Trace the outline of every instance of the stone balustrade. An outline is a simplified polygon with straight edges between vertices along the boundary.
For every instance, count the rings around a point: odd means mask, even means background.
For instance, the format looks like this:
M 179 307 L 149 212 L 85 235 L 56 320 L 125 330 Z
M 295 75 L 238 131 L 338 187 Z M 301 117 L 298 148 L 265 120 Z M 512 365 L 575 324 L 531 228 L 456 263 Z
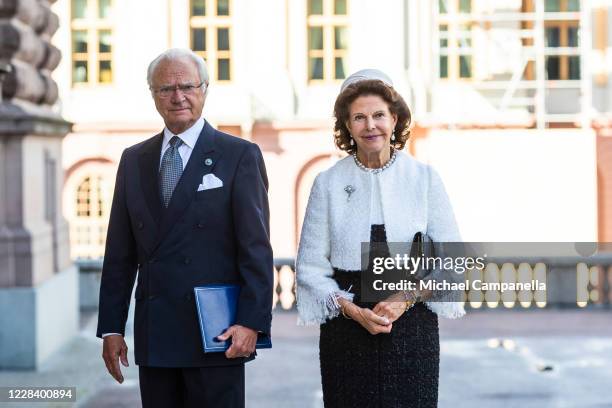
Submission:
M 519 291 L 503 294 L 484 290 L 478 293 L 471 291 L 465 292 L 465 306 L 472 309 L 519 308 L 551 308 L 586 307 L 609 308 L 612 304 L 612 256 L 605 255 L 586 258 L 566 258 L 550 259 L 542 258 L 520 259 L 498 259 L 494 262 L 487 264 L 486 272 L 481 272 L 479 278 L 486 282 L 500 281 L 500 276 L 495 277 L 496 273 L 490 273 L 492 267 L 502 271 L 514 282 L 529 281 L 533 279 L 542 279 L 546 284 L 547 288 L 542 299 L 536 291 Z M 296 306 L 294 258 L 274 258 L 274 281 L 273 306 L 275 310 L 291 310 Z M 80 271 L 81 307 L 86 309 L 97 308 L 102 259 L 77 261 Z

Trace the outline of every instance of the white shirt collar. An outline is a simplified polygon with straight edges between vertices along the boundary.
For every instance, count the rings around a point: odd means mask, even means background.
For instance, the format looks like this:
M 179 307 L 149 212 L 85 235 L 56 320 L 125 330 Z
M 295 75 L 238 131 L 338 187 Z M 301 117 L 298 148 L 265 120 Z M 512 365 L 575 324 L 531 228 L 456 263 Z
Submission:
M 181 139 L 183 143 L 191 149 L 193 149 L 202 130 L 204 126 L 205 122 L 203 118 L 200 118 L 189 128 L 184 132 L 176 135 Z M 166 126 L 163 132 L 162 153 L 168 145 L 171 138 L 175 136 Z

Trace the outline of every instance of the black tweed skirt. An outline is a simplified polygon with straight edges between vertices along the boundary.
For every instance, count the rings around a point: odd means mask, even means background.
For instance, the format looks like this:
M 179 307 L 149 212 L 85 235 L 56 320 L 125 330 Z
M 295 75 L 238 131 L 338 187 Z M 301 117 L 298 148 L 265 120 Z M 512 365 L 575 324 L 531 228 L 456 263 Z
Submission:
M 440 347 L 437 315 L 431 311 L 422 303 L 418 303 L 394 322 L 391 333 L 371 335 L 360 325 L 354 321 L 340 316 L 328 321 L 320 326 L 320 362 L 324 402 L 325 408 L 358 408 L 363 407 L 394 408 L 407 407 L 422 408 L 437 407 Z M 335 270 L 333 276 L 343 290 L 352 286 L 351 292 L 355 293 L 354 302 L 361 307 L 373 308 L 374 304 L 361 302 L 360 297 L 361 280 L 359 271 Z M 384 225 L 372 225 L 372 242 L 386 241 Z

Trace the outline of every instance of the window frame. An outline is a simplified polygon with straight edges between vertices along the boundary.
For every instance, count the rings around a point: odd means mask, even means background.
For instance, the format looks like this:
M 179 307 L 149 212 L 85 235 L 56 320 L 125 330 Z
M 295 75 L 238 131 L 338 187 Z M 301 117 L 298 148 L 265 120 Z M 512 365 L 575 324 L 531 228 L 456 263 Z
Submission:
M 218 0 L 204 0 L 205 4 L 205 15 L 193 15 L 193 0 L 189 0 L 189 46 L 194 52 L 205 60 L 209 71 L 209 76 L 214 79 L 216 84 L 228 84 L 233 82 L 235 77 L 234 60 L 233 56 L 234 44 L 233 36 L 234 36 L 233 18 L 234 0 L 228 0 L 228 6 L 229 10 L 228 15 L 217 15 L 217 6 Z M 194 49 L 194 29 L 204 29 L 206 33 L 205 36 L 204 51 Z M 228 40 L 229 50 L 218 50 L 218 35 L 219 29 L 228 29 Z M 229 79 L 219 79 L 219 60 L 229 60 Z
M 79 177 L 74 186 L 73 195 L 73 211 L 68 217 L 70 232 L 70 245 L 73 258 L 94 258 L 103 256 L 107 233 L 107 228 L 113 191 L 112 180 L 105 171 L 88 172 Z
M 471 19 L 470 15 L 473 11 L 474 7 L 474 0 L 469 0 L 470 12 L 460 11 L 461 0 L 438 0 L 438 26 L 436 27 L 438 39 L 437 46 L 438 52 L 437 71 L 436 75 L 439 80 L 452 82 L 461 81 L 471 82 L 475 80 L 474 69 L 475 64 L 474 41 L 474 27 L 477 23 Z M 467 58 L 470 60 L 468 76 L 462 76 L 461 69 L 461 60 Z M 446 76 L 442 76 L 442 59 L 446 59 Z M 441 13 L 440 6 L 441 1 L 446 5 L 446 11 Z M 446 47 L 442 46 L 442 41 L 446 41 Z M 463 29 L 464 24 L 468 26 L 467 30 Z M 467 46 L 461 43 L 467 40 Z M 446 31 L 441 28 L 446 26 Z
M 109 16 L 102 18 L 99 17 L 99 4 L 100 0 L 86 0 L 85 16 L 81 18 L 74 18 L 74 7 L 73 0 L 70 0 L 69 4 L 70 10 L 70 45 L 71 65 L 70 67 L 71 77 L 70 81 L 73 88 L 100 86 L 104 87 L 113 85 L 115 80 L 114 36 L 115 32 L 114 28 L 113 15 L 116 0 L 110 0 L 110 11 Z M 78 31 L 85 32 L 87 51 L 84 53 L 77 53 L 74 48 L 75 42 L 74 34 Z M 85 61 L 87 65 L 87 77 L 85 81 L 75 81 L 75 61 Z M 110 80 L 106 82 L 100 81 L 100 63 L 104 61 L 109 61 L 111 66 L 110 71 Z M 101 33 L 106 31 L 110 32 L 110 52 L 99 52 Z
M 306 26 L 306 81 L 310 85 L 337 83 L 342 81 L 346 78 L 348 68 L 346 64 L 348 58 L 350 46 L 348 39 L 350 36 L 350 28 L 349 19 L 351 8 L 350 0 L 346 0 L 346 14 L 335 14 L 335 0 L 321 0 L 323 4 L 322 14 L 309 14 L 310 8 L 310 0 L 306 0 L 305 4 Z M 322 49 L 310 49 L 310 29 L 316 27 L 322 27 Z M 311 78 L 311 58 L 323 58 L 323 79 Z M 346 48 L 342 49 L 336 49 L 335 45 L 336 41 L 336 28 L 344 28 L 346 31 L 347 41 Z M 344 65 L 344 78 L 336 78 L 336 58 L 342 58 Z
M 546 48 L 573 48 L 578 50 L 580 47 L 580 20 L 553 20 L 551 21 L 545 21 L 545 30 L 549 28 L 559 28 L 559 45 L 554 47 L 546 46 Z M 578 59 L 578 63 L 580 68 L 580 64 L 581 54 L 569 55 L 562 53 L 564 54 L 555 54 L 551 55 L 547 54 L 545 58 L 546 64 L 551 56 L 559 58 L 559 78 L 548 79 L 548 69 L 547 72 L 547 81 L 570 80 L 580 80 L 582 75 L 579 68 L 578 76 L 577 78 L 570 78 L 570 60 L 572 57 Z M 575 46 L 569 46 L 569 32 L 571 28 L 576 28 L 577 32 L 577 42 Z
M 577 54 L 568 55 L 567 53 L 553 54 L 546 53 L 545 58 L 545 63 L 546 81 L 580 81 L 582 77 L 581 66 L 580 43 L 580 18 L 571 20 L 544 20 L 544 41 L 546 41 L 546 29 L 555 27 L 559 28 L 559 46 L 555 47 L 549 47 L 545 45 L 546 48 L 560 48 L 564 49 L 573 48 L 577 50 Z M 551 79 L 548 78 L 548 70 L 547 65 L 549 57 L 559 57 L 559 78 Z M 580 11 L 572 11 L 568 10 L 569 0 L 560 0 L 560 11 L 544 11 L 544 15 L 552 13 L 579 13 Z M 578 78 L 570 78 L 570 60 L 572 57 L 578 60 L 579 73 Z M 529 61 L 526 68 L 524 76 L 527 80 L 533 80 L 535 77 L 535 65 L 533 61 Z M 577 43 L 575 47 L 569 47 L 569 28 L 576 28 L 577 32 Z M 523 0 L 523 11 L 530 12 L 534 12 L 535 4 L 533 0 Z M 522 28 L 527 29 L 533 29 L 533 22 L 524 22 Z M 528 40 L 524 40 L 523 45 L 528 46 L 533 46 L 533 41 Z

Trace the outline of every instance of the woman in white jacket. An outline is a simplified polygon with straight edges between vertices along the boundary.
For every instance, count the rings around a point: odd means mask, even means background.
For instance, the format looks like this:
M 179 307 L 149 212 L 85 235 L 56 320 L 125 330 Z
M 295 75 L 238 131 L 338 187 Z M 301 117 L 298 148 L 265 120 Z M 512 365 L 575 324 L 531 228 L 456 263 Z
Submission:
M 300 324 L 321 324 L 320 358 L 325 407 L 437 407 L 439 360 L 438 315 L 454 318 L 464 315 L 462 304 L 435 293 L 401 292 L 375 303 L 364 302 L 361 298 L 361 276 L 362 272 L 361 243 L 370 242 L 370 255 L 387 242 L 411 242 L 416 231 L 425 233 L 435 242 L 459 241 L 460 237 L 451 206 L 440 178 L 432 168 L 420 163 L 402 151 L 409 136 L 410 112 L 404 100 L 394 89 L 388 76 L 377 70 L 364 70 L 347 77 L 334 106 L 336 146 L 350 155 L 318 175 L 312 188 L 303 225 L 296 264 L 297 282 L 297 302 Z

